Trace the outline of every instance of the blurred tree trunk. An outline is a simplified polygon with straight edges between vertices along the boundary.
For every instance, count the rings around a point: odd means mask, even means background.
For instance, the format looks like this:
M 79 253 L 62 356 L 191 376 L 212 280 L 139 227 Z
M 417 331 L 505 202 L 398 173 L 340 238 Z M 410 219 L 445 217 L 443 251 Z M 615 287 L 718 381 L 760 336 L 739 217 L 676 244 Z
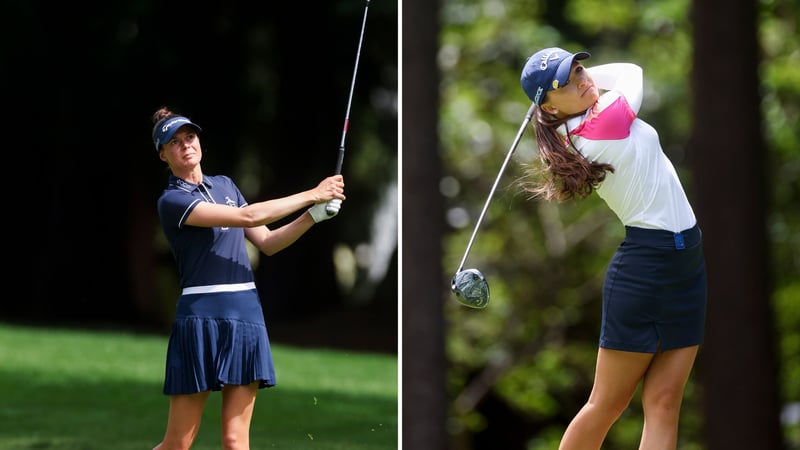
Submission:
M 445 383 L 444 324 L 442 302 L 441 238 L 443 234 L 443 204 L 438 188 L 441 171 L 437 130 L 439 102 L 438 97 L 438 72 L 436 60 L 439 27 L 438 20 L 438 1 L 410 0 L 404 7 L 402 58 L 403 62 L 402 157 L 402 244 L 403 248 L 402 269 L 402 332 L 403 337 L 402 386 L 402 449 L 441 450 L 446 448 L 447 435 L 445 427 L 447 408 Z
M 779 419 L 776 348 L 770 297 L 771 288 L 766 221 L 768 200 L 766 162 L 769 153 L 762 135 L 758 72 L 760 57 L 757 36 L 756 1 L 694 0 L 692 21 L 695 37 L 692 78 L 694 128 L 689 148 L 695 174 L 696 210 L 703 233 L 709 279 L 709 297 L 706 338 L 698 360 L 698 370 L 704 393 L 705 435 L 708 450 L 763 449 L 783 449 Z

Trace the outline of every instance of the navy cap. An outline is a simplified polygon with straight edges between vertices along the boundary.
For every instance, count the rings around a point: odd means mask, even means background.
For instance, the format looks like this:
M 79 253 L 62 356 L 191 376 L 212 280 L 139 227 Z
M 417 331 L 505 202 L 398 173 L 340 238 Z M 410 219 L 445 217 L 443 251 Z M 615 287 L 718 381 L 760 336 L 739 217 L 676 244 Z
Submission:
M 538 51 L 527 59 L 521 74 L 521 85 L 526 94 L 537 106 L 541 105 L 547 91 L 554 90 L 567 84 L 573 61 L 589 58 L 590 54 L 586 52 L 570 53 L 560 48 L 553 47 Z
M 160 146 L 169 141 L 180 127 L 187 125 L 193 127 L 198 132 L 202 131 L 200 127 L 192 122 L 186 117 L 178 115 L 173 115 L 161 119 L 153 128 L 152 136 L 156 150 L 156 151 L 160 151 Z

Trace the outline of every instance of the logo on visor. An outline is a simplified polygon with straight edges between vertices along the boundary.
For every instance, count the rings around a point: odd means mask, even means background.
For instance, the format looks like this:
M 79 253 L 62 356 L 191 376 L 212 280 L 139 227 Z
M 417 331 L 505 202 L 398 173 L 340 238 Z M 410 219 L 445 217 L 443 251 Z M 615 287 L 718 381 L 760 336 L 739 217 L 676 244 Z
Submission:
M 191 122 L 188 119 L 184 118 L 180 117 L 182 118 L 177 118 L 169 121 L 163 125 L 162 129 L 162 133 L 167 131 L 174 125 L 178 123 L 187 123 Z
M 161 144 L 165 143 L 166 137 L 170 129 L 177 125 L 187 124 L 191 124 L 191 121 L 185 117 L 179 116 L 167 120 L 162 126 L 154 138 L 154 142 L 157 150 L 159 149 Z

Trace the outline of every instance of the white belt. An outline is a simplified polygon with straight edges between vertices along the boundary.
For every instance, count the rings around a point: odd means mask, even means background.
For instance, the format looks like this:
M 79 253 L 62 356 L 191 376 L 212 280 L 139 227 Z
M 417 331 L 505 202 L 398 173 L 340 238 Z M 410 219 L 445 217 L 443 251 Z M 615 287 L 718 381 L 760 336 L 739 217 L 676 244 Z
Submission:
M 182 290 L 182 295 L 207 293 L 226 292 L 235 292 L 256 289 L 255 282 L 249 282 L 245 283 L 223 284 L 187 287 Z

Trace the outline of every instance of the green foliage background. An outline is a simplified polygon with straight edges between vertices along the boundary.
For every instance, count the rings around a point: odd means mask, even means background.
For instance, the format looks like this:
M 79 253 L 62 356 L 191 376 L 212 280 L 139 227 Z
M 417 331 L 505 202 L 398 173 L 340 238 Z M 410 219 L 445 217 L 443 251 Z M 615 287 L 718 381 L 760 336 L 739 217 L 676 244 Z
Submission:
M 536 158 L 533 131 L 528 126 L 503 176 L 464 267 L 478 267 L 490 281 L 491 301 L 488 309 L 474 310 L 459 305 L 446 291 L 447 351 L 451 364 L 447 383 L 452 400 L 450 433 L 456 437 L 478 433 L 486 427 L 488 419 L 475 408 L 479 401 L 497 397 L 525 419 L 527 428 L 536 437 L 527 444 L 530 450 L 555 448 L 565 425 L 590 393 L 596 353 L 604 269 L 625 231 L 597 195 L 580 202 L 557 204 L 530 201 L 520 185 L 526 164 Z M 448 207 L 443 279 L 449 279 L 456 270 L 486 198 L 530 104 L 518 82 L 525 58 L 542 47 L 559 46 L 571 51 L 586 50 L 593 54 L 587 65 L 629 60 L 644 67 L 645 97 L 640 116 L 658 129 L 664 150 L 675 165 L 691 199 L 693 190 L 692 174 L 687 171 L 684 154 L 691 124 L 704 118 L 690 116 L 691 89 L 715 89 L 711 86 L 690 86 L 692 32 L 689 21 L 690 0 L 666 0 L 603 2 L 592 0 L 541 1 L 535 0 L 448 0 L 443 3 L 438 61 L 441 73 L 440 140 L 445 173 L 440 186 Z M 800 47 L 796 0 L 767 0 L 759 3 L 762 114 L 772 180 L 768 222 L 771 242 L 772 296 L 780 344 L 782 404 L 800 402 L 800 262 L 800 116 Z M 701 386 L 691 378 L 685 397 L 679 447 L 686 450 L 701 449 Z M 606 449 L 635 448 L 638 444 L 642 416 L 637 396 L 608 437 Z M 717 177 L 721 183 L 747 183 L 747 170 L 739 174 L 694 174 Z M 800 449 L 798 424 L 786 428 L 787 439 Z M 736 107 L 736 92 L 730 92 L 731 109 Z

